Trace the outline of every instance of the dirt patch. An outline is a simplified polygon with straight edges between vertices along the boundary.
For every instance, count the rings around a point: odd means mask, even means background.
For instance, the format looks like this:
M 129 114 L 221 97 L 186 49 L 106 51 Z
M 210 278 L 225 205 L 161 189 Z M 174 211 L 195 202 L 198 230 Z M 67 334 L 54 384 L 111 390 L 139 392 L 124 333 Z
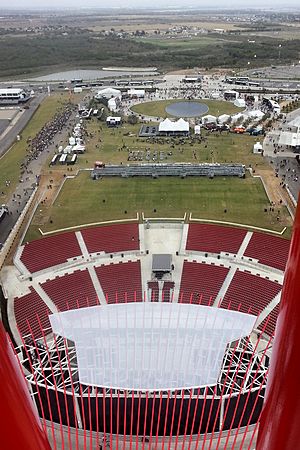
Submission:
M 273 204 L 273 206 L 277 206 L 288 205 L 293 214 L 295 214 L 295 208 L 288 194 L 284 188 L 280 184 L 280 178 L 276 177 L 273 170 L 271 169 L 257 169 L 256 174 L 261 176 L 265 184 L 270 200 Z M 290 220 L 291 224 L 292 226 L 292 220 Z

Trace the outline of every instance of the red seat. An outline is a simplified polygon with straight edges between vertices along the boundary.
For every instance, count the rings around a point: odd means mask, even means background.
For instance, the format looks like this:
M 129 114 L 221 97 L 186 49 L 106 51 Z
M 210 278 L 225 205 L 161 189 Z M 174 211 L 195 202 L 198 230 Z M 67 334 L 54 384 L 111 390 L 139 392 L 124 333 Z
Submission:
M 271 337 L 272 337 L 275 332 L 275 329 L 278 316 L 280 307 L 280 304 L 277 304 L 273 310 L 270 313 L 262 322 L 258 327 L 258 329 L 262 331 Z
M 95 268 L 96 273 L 108 303 L 122 303 L 127 302 L 142 301 L 141 272 L 140 261 L 134 262 L 105 265 Z
M 246 313 L 250 313 L 254 315 L 259 315 L 271 301 L 279 292 L 282 286 L 275 282 L 245 272 L 237 271 L 234 276 L 228 289 L 221 303 L 220 307 L 227 309 L 236 310 Z
M 148 282 L 148 289 L 152 290 L 151 291 L 151 298 L 150 296 L 151 302 L 158 302 L 159 300 L 159 285 L 157 281 L 151 281 L 153 282 Z
M 261 233 L 254 233 L 245 251 L 245 256 L 256 259 L 262 264 L 279 269 L 284 272 L 287 260 L 289 251 L 290 241 L 279 237 Z
M 185 261 L 183 267 L 180 289 L 179 302 L 188 303 L 194 303 L 204 305 L 212 305 L 225 279 L 229 269 L 224 267 L 198 263 Z
M 208 224 L 195 224 L 190 224 L 187 238 L 186 249 L 191 250 L 212 253 L 226 252 L 236 254 L 238 251 L 246 235 L 247 231 L 239 228 L 227 227 Z
M 47 281 L 41 285 L 58 309 L 60 311 L 66 311 L 66 310 L 99 305 L 99 303 L 95 289 L 88 270 L 84 270 L 82 271 L 78 270 L 73 273 L 69 274 Z
M 48 315 L 51 314 L 47 306 L 37 292 L 31 287 L 31 292 L 21 297 L 14 299 L 14 311 L 16 322 L 20 332 L 23 337 L 30 334 L 35 339 L 41 338 L 43 335 L 43 330 L 45 330 L 45 335 L 52 331 Z
M 162 296 L 162 301 L 164 302 L 168 302 L 172 301 L 171 294 L 174 288 L 174 282 L 169 281 L 165 281 L 163 285 Z
M 28 270 L 32 273 L 54 266 L 64 263 L 69 259 L 82 255 L 82 253 L 76 237 L 75 233 L 64 233 L 47 237 L 27 243 L 24 247 L 21 256 L 21 260 Z
M 122 224 L 98 227 L 91 228 L 87 228 L 81 231 L 84 240 L 89 253 L 103 252 L 110 253 L 139 250 L 139 232 L 137 223 L 130 223 L 128 224 Z

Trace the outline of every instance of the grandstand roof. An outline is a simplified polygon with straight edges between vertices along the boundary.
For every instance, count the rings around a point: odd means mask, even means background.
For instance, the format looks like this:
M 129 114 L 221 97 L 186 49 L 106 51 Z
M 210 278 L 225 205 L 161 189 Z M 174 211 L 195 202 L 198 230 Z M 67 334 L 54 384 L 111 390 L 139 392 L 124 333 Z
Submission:
M 7 94 L 11 94 L 16 95 L 20 94 L 24 92 L 24 90 L 19 88 L 1 88 L 0 91 L 0 95 Z
M 75 342 L 80 383 L 103 387 L 139 390 L 178 389 L 211 385 L 217 382 L 227 344 L 251 333 L 257 317 L 238 312 L 204 306 L 174 303 L 157 303 L 143 302 L 91 307 L 57 313 L 50 316 L 51 325 L 54 332 Z

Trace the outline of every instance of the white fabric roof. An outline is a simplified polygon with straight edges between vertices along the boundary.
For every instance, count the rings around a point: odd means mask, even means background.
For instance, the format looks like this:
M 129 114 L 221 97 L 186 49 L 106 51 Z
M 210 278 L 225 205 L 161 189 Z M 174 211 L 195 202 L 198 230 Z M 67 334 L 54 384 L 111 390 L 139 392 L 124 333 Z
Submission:
M 11 94 L 16 95 L 20 94 L 24 92 L 24 90 L 19 88 L 1 88 L 0 91 L 0 95 L 5 94 Z
M 112 98 L 108 100 L 108 107 L 110 110 L 111 111 L 116 111 L 118 109 L 117 106 L 116 99 L 114 98 Z
M 204 115 L 206 116 L 202 116 L 202 121 L 203 123 L 207 123 L 211 122 L 212 123 L 217 121 L 217 120 L 216 116 L 210 115 Z
M 128 95 L 144 96 L 145 94 L 145 90 L 141 89 L 130 89 L 127 91 Z
M 244 118 L 244 115 L 242 113 L 238 113 L 232 116 L 232 121 L 234 122 L 241 118 Z
M 300 127 L 300 116 L 297 117 L 290 122 L 289 123 L 288 125 L 292 127 L 296 127 L 296 128 Z
M 287 145 L 297 147 L 295 146 L 300 146 L 300 133 L 296 133 L 285 131 L 280 133 L 279 144 L 280 145 Z
M 190 388 L 216 384 L 219 376 L 226 347 L 228 343 L 250 334 L 256 320 L 255 316 L 220 308 L 176 303 L 158 303 L 144 302 L 138 303 L 116 304 L 71 310 L 53 314 L 49 316 L 53 332 L 75 342 L 79 377 L 81 383 L 94 386 L 138 390 L 162 390 Z
M 237 98 L 234 102 L 234 105 L 238 107 L 245 107 L 246 105 L 246 103 L 244 99 Z
M 254 111 L 249 111 L 248 114 L 249 117 L 256 118 L 260 119 L 261 118 L 265 115 L 264 114 L 262 111 L 258 110 L 252 110 Z
M 222 123 L 226 122 L 229 118 L 230 116 L 227 114 L 223 114 L 219 116 L 218 119 L 219 122 Z
M 120 99 L 121 95 L 121 91 L 113 88 L 106 88 L 97 92 L 96 96 L 95 97 L 97 98 L 106 97 L 104 98 L 119 97 Z
M 167 118 L 159 124 L 159 132 L 188 132 L 189 130 L 189 123 L 183 119 L 181 117 L 180 119 L 176 121 L 172 121 L 168 118 Z

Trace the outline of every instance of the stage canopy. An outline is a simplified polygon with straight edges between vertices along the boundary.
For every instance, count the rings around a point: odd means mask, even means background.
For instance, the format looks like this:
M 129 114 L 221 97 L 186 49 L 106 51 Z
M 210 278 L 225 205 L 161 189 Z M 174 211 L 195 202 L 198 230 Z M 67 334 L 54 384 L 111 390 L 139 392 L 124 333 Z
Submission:
M 159 124 L 159 132 L 189 132 L 189 123 L 183 119 L 181 118 L 176 121 L 171 121 L 171 120 L 167 118 Z
M 188 304 L 143 302 L 90 307 L 53 314 L 49 316 L 53 332 L 75 342 L 79 377 L 81 384 L 103 387 L 136 390 L 171 390 L 197 387 L 216 384 L 219 376 L 227 344 L 251 333 L 256 317 L 248 314 L 210 307 Z

